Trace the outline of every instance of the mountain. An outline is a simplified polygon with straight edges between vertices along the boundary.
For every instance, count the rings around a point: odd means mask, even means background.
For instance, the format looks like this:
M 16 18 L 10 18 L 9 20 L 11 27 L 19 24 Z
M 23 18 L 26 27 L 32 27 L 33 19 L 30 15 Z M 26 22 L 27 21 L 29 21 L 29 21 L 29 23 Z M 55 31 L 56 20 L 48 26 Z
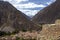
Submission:
M 30 21 L 28 16 L 25 15 L 25 14 L 18 10 L 14 7 L 8 2 L 4 1 L 0 1 L 0 31 L 7 32 L 12 32 L 16 30 L 17 31 L 18 29 L 18 31 L 31 30 L 40 30 L 40 29 L 37 25 Z
M 56 0 L 56 1 L 47 7 L 46 7 L 37 13 L 32 19 L 33 22 L 37 24 L 43 24 L 42 27 L 42 29 L 39 36 L 37 37 L 40 37 L 40 40 L 60 40 L 60 0 Z
M 33 22 L 40 24 L 51 24 L 56 23 L 54 22 L 58 19 L 60 19 L 60 0 L 56 0 L 55 2 L 48 6 L 43 9 L 36 14 L 32 19 Z

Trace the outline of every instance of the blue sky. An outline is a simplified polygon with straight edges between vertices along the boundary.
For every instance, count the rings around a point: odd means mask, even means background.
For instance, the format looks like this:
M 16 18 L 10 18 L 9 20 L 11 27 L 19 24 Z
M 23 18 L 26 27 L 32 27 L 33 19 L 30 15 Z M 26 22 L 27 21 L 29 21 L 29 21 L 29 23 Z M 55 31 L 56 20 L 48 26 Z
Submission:
M 45 7 L 51 4 L 51 3 L 55 1 L 56 0 L 5 0 L 3 1 L 8 1 L 9 2 L 15 7 L 19 10 L 23 12 L 24 13 L 29 16 L 33 16 L 39 11 Z

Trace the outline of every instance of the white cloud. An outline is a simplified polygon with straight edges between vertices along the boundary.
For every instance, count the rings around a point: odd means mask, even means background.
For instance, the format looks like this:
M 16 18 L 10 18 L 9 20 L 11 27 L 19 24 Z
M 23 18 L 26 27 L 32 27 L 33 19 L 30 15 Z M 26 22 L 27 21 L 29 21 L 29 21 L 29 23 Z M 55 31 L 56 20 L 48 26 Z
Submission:
M 8 1 L 9 2 L 19 10 L 26 14 L 26 15 L 31 16 L 32 14 L 32 16 L 36 14 L 39 10 L 31 10 L 27 9 L 29 10 L 24 10 L 24 8 L 34 8 L 38 7 L 36 8 L 41 7 L 47 7 L 45 5 L 41 4 L 36 4 L 32 2 L 30 2 L 26 4 L 19 4 L 20 2 L 25 1 L 30 1 L 28 0 L 5 0 L 3 1 Z
M 13 4 L 17 4 L 23 1 L 30 1 L 28 0 L 5 0 L 3 1 L 7 1 Z
M 38 14 L 36 13 L 40 10 L 24 10 L 20 9 L 20 11 L 24 12 L 25 14 L 29 16 L 34 16 L 32 15 Z
M 5 1 L 9 1 L 9 2 L 13 0 L 3 0 Z
M 50 0 L 52 1 L 45 3 L 49 5 L 52 3 L 56 1 L 57 0 Z
M 46 4 L 50 5 L 52 2 L 47 2 Z
M 27 9 L 29 10 L 24 10 L 24 8 L 33 8 L 31 9 L 38 7 L 36 8 L 41 7 L 47 7 L 44 5 L 40 4 L 40 5 L 33 3 L 29 3 L 25 4 L 20 4 L 14 5 L 16 8 L 24 13 L 29 16 L 34 16 L 36 14 L 38 14 L 36 13 L 40 10 L 31 10 Z
M 33 3 L 29 3 L 25 4 L 22 4 L 14 5 L 15 7 L 26 8 L 31 8 L 42 7 L 47 7 L 45 5 L 41 4 L 40 5 Z
M 39 4 L 39 5 L 32 2 L 31 2 L 24 4 L 19 4 L 20 2 L 25 1 L 30 1 L 28 0 L 5 0 L 3 1 L 7 1 L 14 5 L 17 9 L 17 7 L 24 8 L 31 8 L 42 7 L 47 7 L 45 5 L 41 4 Z
M 24 1 L 30 1 L 28 0 L 14 0 L 18 3 Z

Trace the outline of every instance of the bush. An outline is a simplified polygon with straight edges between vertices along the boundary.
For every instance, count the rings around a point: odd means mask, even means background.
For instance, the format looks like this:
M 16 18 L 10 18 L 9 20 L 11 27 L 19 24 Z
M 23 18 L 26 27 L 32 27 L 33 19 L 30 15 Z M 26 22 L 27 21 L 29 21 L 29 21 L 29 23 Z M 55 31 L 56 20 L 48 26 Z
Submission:
M 14 35 L 20 32 L 17 30 L 16 30 L 10 34 Z
M 16 40 L 22 40 L 18 37 L 16 37 Z
M 10 32 L 6 33 L 7 32 L 0 31 L 0 36 L 3 36 L 10 35 L 8 36 L 18 33 L 18 31 L 15 31 L 11 33 Z
M 0 32 L 0 36 L 6 35 L 6 33 L 1 31 Z
M 22 29 L 23 32 L 26 32 L 28 30 Z

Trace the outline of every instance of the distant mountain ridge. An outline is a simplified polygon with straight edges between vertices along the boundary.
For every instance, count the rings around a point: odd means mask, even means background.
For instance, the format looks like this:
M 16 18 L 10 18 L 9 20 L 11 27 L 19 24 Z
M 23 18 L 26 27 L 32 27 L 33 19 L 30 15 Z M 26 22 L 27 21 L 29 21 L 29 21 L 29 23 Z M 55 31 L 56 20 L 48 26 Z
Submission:
M 32 22 L 33 21 L 39 24 L 51 24 L 56 23 L 54 22 L 58 19 L 60 19 L 60 0 L 55 0 L 57 1 L 53 3 L 40 11 L 32 18 Z

